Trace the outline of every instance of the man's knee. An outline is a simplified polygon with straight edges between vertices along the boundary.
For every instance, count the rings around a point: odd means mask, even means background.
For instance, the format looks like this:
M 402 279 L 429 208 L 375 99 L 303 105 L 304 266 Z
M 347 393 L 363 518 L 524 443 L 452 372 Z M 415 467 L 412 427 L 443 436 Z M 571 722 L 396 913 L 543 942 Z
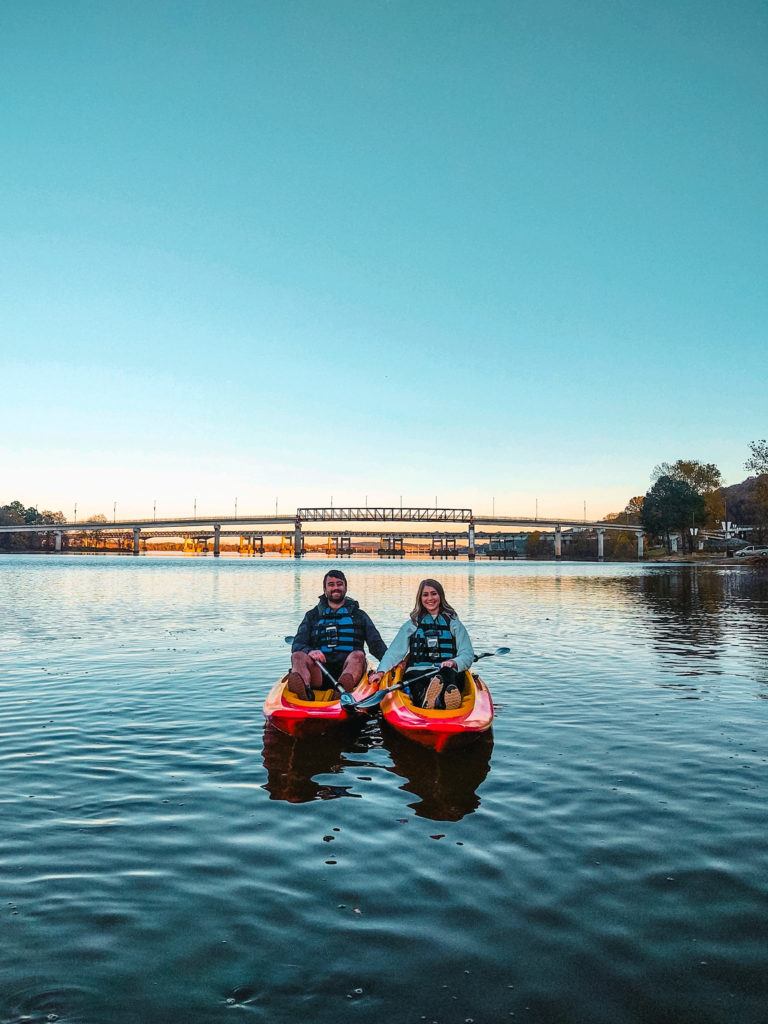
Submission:
M 309 671 L 311 664 L 311 660 L 305 652 L 302 651 L 292 652 L 291 659 L 291 669 L 298 670 L 304 669 Z
M 343 673 L 352 675 L 357 683 L 361 679 L 367 665 L 364 651 L 354 651 L 349 654 L 345 660 L 343 668 Z

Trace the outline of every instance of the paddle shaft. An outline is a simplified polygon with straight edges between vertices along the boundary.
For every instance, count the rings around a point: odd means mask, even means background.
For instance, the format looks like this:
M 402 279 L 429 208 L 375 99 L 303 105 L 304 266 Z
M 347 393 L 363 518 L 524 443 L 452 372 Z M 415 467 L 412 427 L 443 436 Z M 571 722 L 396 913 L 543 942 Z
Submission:
M 377 691 L 369 697 L 352 705 L 351 709 L 365 709 L 375 707 L 390 693 L 403 689 L 412 683 L 438 674 L 441 666 L 436 666 L 428 671 L 412 678 Z M 487 657 L 504 655 L 510 652 L 510 648 L 502 647 L 492 652 L 484 652 L 474 657 L 475 662 Z

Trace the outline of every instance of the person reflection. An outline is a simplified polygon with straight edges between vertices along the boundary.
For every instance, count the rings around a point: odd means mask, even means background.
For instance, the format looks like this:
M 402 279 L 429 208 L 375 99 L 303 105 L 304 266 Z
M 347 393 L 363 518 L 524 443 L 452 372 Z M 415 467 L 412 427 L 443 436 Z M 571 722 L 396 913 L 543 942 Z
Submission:
M 270 795 L 270 799 L 298 803 L 359 795 L 350 792 L 350 786 L 323 784 L 315 781 L 315 777 L 340 773 L 345 763 L 345 749 L 350 743 L 349 736 L 332 734 L 314 737 L 310 743 L 281 732 L 268 722 L 264 729 L 263 763 L 267 773 L 267 780 L 263 787 Z
M 391 731 L 387 730 L 385 743 L 392 757 L 393 765 L 386 770 L 407 780 L 401 789 L 418 797 L 418 801 L 409 805 L 417 816 L 437 821 L 458 821 L 478 808 L 481 802 L 477 791 L 489 772 L 493 741 L 491 734 L 482 737 L 470 746 L 456 751 L 448 756 L 423 747 Z

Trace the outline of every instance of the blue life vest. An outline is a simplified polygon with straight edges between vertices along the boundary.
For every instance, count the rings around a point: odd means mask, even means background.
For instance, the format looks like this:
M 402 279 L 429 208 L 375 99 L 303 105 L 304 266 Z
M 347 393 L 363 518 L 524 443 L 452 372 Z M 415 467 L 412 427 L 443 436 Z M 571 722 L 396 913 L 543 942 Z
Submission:
M 409 641 L 410 651 L 409 661 L 411 665 L 427 663 L 438 663 L 455 658 L 457 653 L 457 646 L 447 618 L 444 614 L 440 613 L 435 620 L 430 614 L 425 614 L 420 621 L 418 626 Z
M 363 649 L 364 638 L 359 616 L 353 616 L 346 604 L 334 611 L 326 605 L 313 626 L 311 633 L 311 641 L 314 647 L 327 656 L 333 657 L 337 655 L 346 657 L 351 651 Z

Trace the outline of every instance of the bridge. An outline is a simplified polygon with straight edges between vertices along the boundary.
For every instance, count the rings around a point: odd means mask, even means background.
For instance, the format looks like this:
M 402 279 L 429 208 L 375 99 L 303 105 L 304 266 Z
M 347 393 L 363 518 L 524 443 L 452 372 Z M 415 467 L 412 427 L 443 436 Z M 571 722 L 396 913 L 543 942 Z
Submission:
M 294 515 L 272 515 L 206 516 L 157 519 L 135 519 L 107 522 L 89 520 L 71 523 L 0 526 L 0 534 L 39 533 L 54 534 L 54 551 L 62 551 L 62 538 L 65 533 L 81 533 L 87 531 L 132 534 L 132 554 L 139 555 L 142 536 L 157 536 L 159 531 L 169 537 L 187 531 L 210 531 L 214 542 L 213 557 L 219 557 L 222 528 L 236 526 L 241 534 L 259 534 L 269 527 L 286 526 L 293 536 L 292 549 L 296 558 L 304 552 L 303 524 L 313 522 L 336 523 L 449 523 L 466 525 L 466 547 L 469 561 L 476 558 L 476 527 L 494 528 L 498 531 L 515 528 L 552 531 L 554 535 L 554 551 L 556 560 L 562 558 L 562 532 L 564 527 L 595 531 L 597 540 L 597 558 L 603 561 L 605 532 L 635 532 L 637 540 L 637 558 L 643 558 L 643 530 L 638 526 L 614 522 L 578 520 L 565 517 L 491 516 L 475 516 L 470 508 L 448 508 L 412 506 L 388 507 L 299 507 Z M 391 529 L 374 535 L 393 538 L 394 534 Z

